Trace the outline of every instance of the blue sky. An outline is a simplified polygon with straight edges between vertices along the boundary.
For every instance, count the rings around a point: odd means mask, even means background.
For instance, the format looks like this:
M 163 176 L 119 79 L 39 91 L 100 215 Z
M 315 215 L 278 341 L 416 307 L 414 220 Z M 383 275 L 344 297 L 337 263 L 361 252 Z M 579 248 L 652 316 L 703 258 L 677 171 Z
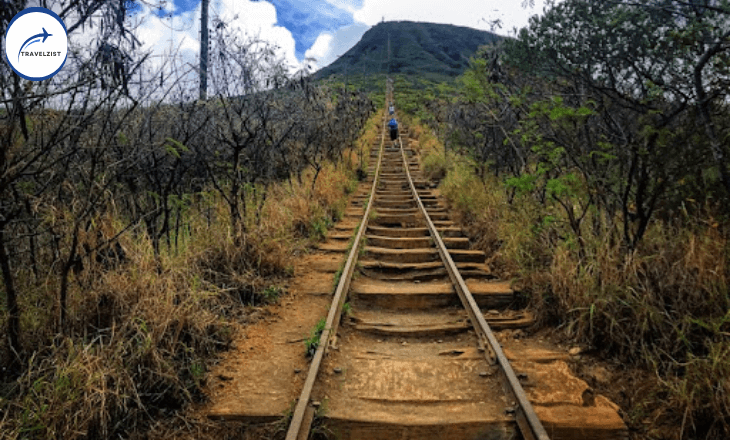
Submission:
M 324 33 L 334 33 L 343 28 L 354 24 L 353 11 L 363 8 L 364 0 L 324 0 L 318 1 L 296 0 L 268 0 L 276 8 L 277 24 L 290 32 L 295 42 L 295 54 L 298 60 L 302 61 L 306 55 L 306 51 L 314 45 L 318 37 Z M 185 15 L 196 10 L 200 4 L 200 0 L 173 0 L 174 8 L 160 8 L 157 12 L 157 17 L 164 17 L 170 14 L 177 16 Z M 248 0 L 254 2 L 264 0 Z
M 196 8 L 200 2 L 200 0 L 175 0 L 174 2 L 176 6 L 180 12 L 186 12 L 192 10 Z
M 341 28 L 354 23 L 354 19 L 352 13 L 337 6 L 323 1 L 319 2 L 296 0 L 277 0 L 275 4 L 279 24 L 290 31 L 296 42 L 296 57 L 301 60 L 305 53 L 315 42 L 322 32 L 334 32 Z M 348 2 L 355 7 L 362 7 L 362 1 Z
M 522 7 L 523 1 L 507 0 L 299 0 L 210 0 L 210 19 L 219 17 L 246 33 L 254 34 L 279 46 L 287 62 L 296 70 L 304 64 L 306 56 L 316 58 L 316 68 L 324 67 L 355 45 L 366 31 L 380 21 L 407 20 L 451 24 L 485 30 L 492 30 L 504 35 L 512 33 L 512 29 L 526 25 L 530 16 L 541 12 L 543 4 L 549 0 L 535 0 L 535 7 Z M 141 15 L 138 35 L 148 49 L 160 54 L 169 51 L 171 41 L 185 59 L 192 60 L 198 56 L 200 0 L 159 0 L 163 10 L 146 9 Z M 502 28 L 493 29 L 489 24 L 495 20 L 501 20 Z

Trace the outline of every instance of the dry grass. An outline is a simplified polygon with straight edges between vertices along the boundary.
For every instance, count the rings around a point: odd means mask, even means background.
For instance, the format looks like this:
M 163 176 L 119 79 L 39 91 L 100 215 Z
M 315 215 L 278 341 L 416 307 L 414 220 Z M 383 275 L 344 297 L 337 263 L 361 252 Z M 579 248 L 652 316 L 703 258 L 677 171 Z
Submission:
M 27 368 L 18 380 L 7 384 L 2 404 L 3 414 L 0 429 L 9 439 L 20 438 L 110 438 L 124 432 L 130 432 L 150 419 L 179 408 L 198 397 L 206 366 L 215 352 L 227 345 L 229 332 L 226 322 L 220 319 L 220 310 L 228 301 L 220 290 L 197 283 L 187 265 L 179 264 L 158 275 L 149 253 L 133 248 L 127 269 L 96 274 L 96 279 L 83 296 L 74 295 L 73 324 L 77 337 L 57 337 L 48 345 L 38 349 L 28 361 Z
M 416 153 L 424 156 L 424 158 L 433 153 L 443 153 L 444 149 L 443 146 L 438 139 L 431 131 L 431 130 L 423 125 L 418 117 L 407 114 L 401 114 L 400 116 L 401 122 L 409 129 L 409 147 L 416 151 Z
M 201 398 L 207 368 L 221 350 L 226 348 L 235 329 L 246 322 L 247 306 L 277 299 L 283 278 L 291 275 L 291 255 L 304 251 L 326 232 L 326 227 L 343 215 L 347 195 L 355 189 L 352 152 L 348 152 L 349 165 L 325 165 L 312 192 L 309 171 L 302 184 L 285 182 L 270 186 L 265 203 L 250 197 L 249 206 L 262 206 L 259 214 L 246 219 L 246 231 L 234 234 L 228 227 L 225 205 L 211 191 L 192 209 L 178 248 L 163 247 L 158 260 L 144 234 L 126 234 L 122 239 L 128 261 L 112 270 L 91 266 L 73 276 L 69 301 L 69 336 L 62 337 L 52 334 L 56 286 L 49 282 L 22 284 L 21 288 L 23 342 L 26 347 L 36 347 L 16 380 L 0 382 L 0 439 L 105 439 L 127 437 L 133 433 L 176 432 L 167 438 L 188 438 L 196 432 L 218 438 L 235 438 L 242 430 L 193 420 L 179 424 L 162 422 Z M 109 218 L 103 227 L 114 228 Z
M 550 272 L 550 291 L 536 297 L 538 305 L 564 323 L 565 332 L 574 339 L 593 347 L 602 353 L 654 373 L 654 391 L 649 395 L 635 397 L 642 409 L 634 413 L 629 422 L 655 432 L 662 432 L 661 438 L 726 438 L 730 433 L 730 389 L 727 379 L 730 374 L 730 342 L 727 337 L 730 330 L 730 299 L 728 281 L 730 262 L 730 247 L 727 240 L 716 229 L 708 227 L 697 229 L 672 227 L 658 223 L 653 226 L 641 249 L 630 255 L 624 255 L 621 250 L 604 243 L 592 243 L 589 264 L 579 264 L 576 254 L 564 245 L 557 248 Z
M 360 152 L 362 152 L 363 160 L 363 168 L 366 170 L 371 146 L 379 142 L 382 125 L 382 112 L 375 112 L 366 123 L 363 134 L 358 140 L 355 147 L 353 148 L 353 152 L 359 156 Z
M 326 235 L 327 229 L 342 217 L 346 204 L 346 199 L 342 195 L 348 195 L 354 191 L 356 186 L 354 170 L 342 164 L 338 167 L 332 164 L 326 164 L 318 177 L 313 192 L 311 186 L 312 172 L 305 173 L 302 183 L 294 182 L 290 184 L 282 185 L 272 191 L 271 198 L 278 202 L 268 204 L 264 210 L 266 218 L 276 230 L 287 231 L 287 240 L 305 237 L 311 237 L 319 241 Z M 350 160 L 352 152 L 348 152 Z

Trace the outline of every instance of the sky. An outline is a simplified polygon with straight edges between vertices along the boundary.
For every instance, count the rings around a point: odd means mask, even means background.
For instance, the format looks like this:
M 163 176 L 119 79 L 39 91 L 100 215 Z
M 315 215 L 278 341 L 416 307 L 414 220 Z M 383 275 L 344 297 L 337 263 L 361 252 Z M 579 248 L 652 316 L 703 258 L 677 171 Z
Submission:
M 542 13 L 545 0 L 534 0 L 534 6 L 523 6 L 524 1 L 516 0 L 328 0 L 210 0 L 210 20 L 218 18 L 249 35 L 255 35 L 276 45 L 293 72 L 307 64 L 317 70 L 331 63 L 357 43 L 366 31 L 381 21 L 407 20 L 449 24 L 493 31 L 502 35 L 512 35 L 515 29 L 527 25 L 529 16 Z M 199 50 L 200 12 L 201 0 L 157 0 L 160 8 L 145 6 L 134 17 L 138 25 L 136 35 L 144 44 L 144 48 L 161 57 L 172 49 L 182 58 L 190 62 L 198 58 Z M 492 24 L 496 20 L 501 21 L 501 27 L 494 28 Z M 306 60 L 314 58 L 316 62 Z

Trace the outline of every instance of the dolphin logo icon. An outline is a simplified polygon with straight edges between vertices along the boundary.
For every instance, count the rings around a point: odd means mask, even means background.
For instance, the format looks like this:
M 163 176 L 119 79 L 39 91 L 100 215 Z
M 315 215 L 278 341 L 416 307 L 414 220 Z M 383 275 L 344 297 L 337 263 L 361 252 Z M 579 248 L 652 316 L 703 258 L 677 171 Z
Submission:
M 19 59 L 20 54 L 24 48 L 33 44 L 40 41 L 45 42 L 48 37 L 53 35 L 47 32 L 44 27 L 42 28 L 43 32 L 35 35 L 29 38 L 24 42 L 19 51 L 18 56 L 18 61 Z M 40 40 L 41 36 L 44 39 Z M 30 41 L 33 40 L 35 41 Z

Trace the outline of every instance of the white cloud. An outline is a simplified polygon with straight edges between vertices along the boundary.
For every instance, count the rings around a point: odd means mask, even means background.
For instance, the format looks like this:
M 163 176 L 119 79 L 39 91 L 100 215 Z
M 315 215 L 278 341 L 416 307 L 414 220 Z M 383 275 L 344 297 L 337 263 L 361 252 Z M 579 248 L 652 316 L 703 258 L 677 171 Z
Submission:
M 147 80 L 161 78 L 165 81 L 165 87 L 172 86 L 171 80 L 184 73 L 182 82 L 177 83 L 176 88 L 180 86 L 194 96 L 197 92 L 199 82 L 197 72 L 200 61 L 200 20 L 201 6 L 199 2 L 194 9 L 172 16 L 168 13 L 162 17 L 158 17 L 159 9 L 151 7 L 143 2 L 139 11 L 129 18 L 134 35 L 142 44 L 136 48 L 135 59 L 139 59 L 142 53 L 150 53 L 143 70 L 135 73 L 131 79 L 130 90 L 138 91 L 139 79 Z M 261 39 L 277 47 L 277 54 L 290 68 L 290 74 L 300 70 L 303 64 L 298 61 L 295 54 L 295 41 L 290 31 L 278 25 L 276 8 L 270 3 L 262 1 L 238 0 L 211 0 L 209 12 L 209 29 L 213 30 L 215 19 L 219 18 L 228 24 L 227 30 L 236 32 L 243 38 L 248 37 Z M 71 42 L 89 56 L 102 42 L 99 33 L 99 26 L 86 26 L 75 31 L 71 37 Z M 112 44 L 118 44 L 118 41 L 107 41 Z M 209 90 L 212 90 L 212 84 L 209 80 Z M 91 20 L 101 20 L 100 16 Z M 180 96 L 176 91 L 174 96 Z
M 315 42 L 310 49 L 307 50 L 305 54 L 305 58 L 314 58 L 317 62 L 317 66 L 321 66 L 321 62 L 331 51 L 331 43 L 334 37 L 329 32 L 325 32 L 320 34 Z
M 317 69 L 324 67 L 330 64 L 350 49 L 360 40 L 362 36 L 371 26 L 360 23 L 356 23 L 351 25 L 343 27 L 333 33 L 325 32 L 321 34 L 311 48 L 307 51 L 305 55 L 314 57 L 317 61 L 316 65 Z
M 208 28 L 212 28 L 214 19 L 219 18 L 228 25 L 229 30 L 237 29 L 240 36 L 258 37 L 279 47 L 279 52 L 294 71 L 301 66 L 295 55 L 295 42 L 290 31 L 277 25 L 276 7 L 267 2 L 255 2 L 247 0 L 212 0 L 209 11 L 210 23 Z M 161 59 L 170 54 L 171 40 L 173 48 L 179 48 L 179 56 L 189 62 L 199 57 L 200 35 L 200 16 L 201 8 L 200 3 L 196 8 L 170 18 L 160 18 L 146 10 L 141 14 L 144 18 L 135 35 L 144 43 L 144 49 L 151 50 L 154 56 Z
M 290 31 L 283 27 L 277 25 L 277 13 L 275 7 L 269 2 L 254 2 L 247 0 L 220 0 L 214 2 L 211 8 L 211 16 L 220 16 L 233 29 L 238 28 L 241 35 L 254 36 L 278 46 L 279 53 L 291 68 L 292 72 L 298 70 L 302 64 L 297 60 L 295 53 L 295 41 Z
M 200 3 L 192 10 L 170 17 L 157 17 L 150 8 L 145 8 L 136 18 L 139 25 L 135 31 L 135 35 L 143 43 L 142 50 L 152 52 L 148 67 L 150 72 L 159 70 L 161 66 L 166 65 L 163 69 L 165 77 L 175 65 L 177 72 L 191 71 L 186 77 L 187 89 L 197 89 L 198 80 L 197 74 L 193 72 L 200 64 L 200 19 L 201 7 Z M 257 2 L 246 0 L 211 0 L 209 12 L 209 30 L 213 31 L 216 19 L 220 19 L 227 24 L 227 29 L 236 33 L 242 38 L 258 38 L 276 46 L 278 55 L 289 65 L 291 74 L 300 69 L 302 65 L 295 56 L 295 41 L 290 31 L 277 25 L 277 12 L 274 6 L 267 2 Z

